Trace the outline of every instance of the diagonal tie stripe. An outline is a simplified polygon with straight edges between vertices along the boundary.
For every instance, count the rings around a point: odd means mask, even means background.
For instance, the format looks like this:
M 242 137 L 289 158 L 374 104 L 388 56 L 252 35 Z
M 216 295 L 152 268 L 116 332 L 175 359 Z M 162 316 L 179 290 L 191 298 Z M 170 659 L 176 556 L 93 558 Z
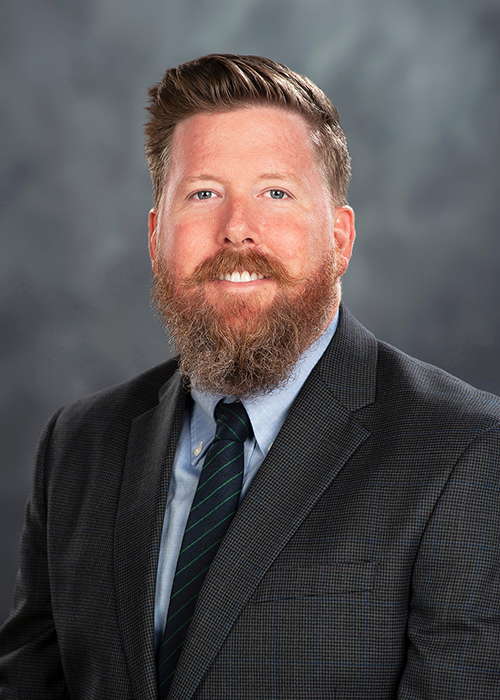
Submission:
M 192 507 L 190 513 L 201 506 L 214 496 L 219 490 L 227 486 L 230 482 L 239 477 L 237 473 L 236 475 L 231 475 L 229 479 L 215 488 L 213 491 L 196 505 Z M 199 524 L 203 518 L 200 518 L 200 520 L 195 522 L 188 528 L 191 529 Z M 222 502 L 215 506 L 213 510 L 215 510 L 221 506 L 223 502 Z M 231 498 L 233 494 L 227 497 Z M 228 466 L 232 463 L 229 461 Z M 205 514 L 203 517 L 207 517 Z M 237 490 L 239 491 L 241 487 Z M 241 455 L 243 455 L 243 451 Z
M 243 473 L 244 440 L 251 434 L 251 424 L 242 403 L 224 404 L 221 400 L 215 409 L 216 427 L 215 437 L 207 452 L 184 534 L 174 578 L 164 635 L 158 651 L 157 665 L 160 700 L 165 700 L 195 607 L 197 598 L 205 577 L 238 505 Z

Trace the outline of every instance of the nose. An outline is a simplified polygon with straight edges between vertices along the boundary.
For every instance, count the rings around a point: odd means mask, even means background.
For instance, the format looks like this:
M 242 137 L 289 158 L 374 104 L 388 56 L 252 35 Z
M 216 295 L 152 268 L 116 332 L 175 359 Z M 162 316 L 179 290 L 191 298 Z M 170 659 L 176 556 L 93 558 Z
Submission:
M 239 247 L 258 244 L 257 222 L 255 214 L 250 203 L 241 198 L 234 198 L 227 202 L 227 206 L 224 219 L 220 231 L 220 245 Z

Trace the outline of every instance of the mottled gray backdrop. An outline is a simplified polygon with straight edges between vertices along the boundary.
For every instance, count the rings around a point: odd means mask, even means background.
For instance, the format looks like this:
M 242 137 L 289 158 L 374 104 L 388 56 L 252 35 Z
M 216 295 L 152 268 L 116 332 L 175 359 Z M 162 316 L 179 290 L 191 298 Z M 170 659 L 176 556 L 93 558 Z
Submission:
M 142 127 L 147 86 L 159 79 L 165 68 L 209 52 L 258 53 L 285 63 L 315 80 L 338 106 L 354 160 L 350 200 L 357 214 L 358 237 L 343 294 L 355 315 L 382 338 L 485 389 L 500 394 L 500 290 L 499 271 L 500 7 L 497 0 L 133 0 L 15 0 L 2 4 L 0 20 L 1 113 L 0 212 L 2 242 L 0 260 L 2 460 L 0 498 L 2 565 L 0 572 L 0 619 L 8 613 L 17 562 L 17 549 L 38 434 L 49 415 L 62 404 L 138 373 L 168 356 L 167 342 L 149 307 L 150 276 L 147 249 L 147 213 L 151 203 L 149 179 L 143 160 Z

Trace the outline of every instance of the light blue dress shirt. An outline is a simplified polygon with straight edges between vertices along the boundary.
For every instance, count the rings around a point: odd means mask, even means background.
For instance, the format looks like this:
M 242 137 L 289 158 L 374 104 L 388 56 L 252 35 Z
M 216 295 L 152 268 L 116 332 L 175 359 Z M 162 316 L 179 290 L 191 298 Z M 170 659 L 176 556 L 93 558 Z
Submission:
M 215 434 L 214 408 L 223 395 L 214 395 L 194 390 L 192 394 L 193 402 L 191 410 L 186 409 L 175 455 L 163 525 L 156 585 L 155 608 L 155 643 L 157 644 L 164 630 L 176 564 L 185 528 L 201 471 L 206 451 Z M 302 354 L 290 379 L 285 386 L 265 395 L 243 400 L 252 425 L 253 435 L 244 442 L 244 473 L 240 501 L 244 496 L 280 429 L 293 402 L 310 373 L 326 349 L 336 330 L 338 319 L 338 312 L 320 338 Z

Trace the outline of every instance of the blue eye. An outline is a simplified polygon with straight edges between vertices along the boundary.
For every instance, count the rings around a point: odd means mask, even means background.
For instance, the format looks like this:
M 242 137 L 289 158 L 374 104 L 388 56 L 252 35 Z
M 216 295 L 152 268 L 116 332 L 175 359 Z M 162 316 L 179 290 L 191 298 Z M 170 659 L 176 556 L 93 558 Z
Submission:
M 282 199 L 286 197 L 287 196 L 285 192 L 279 189 L 273 189 L 268 191 L 271 198 L 276 199 Z
M 204 191 L 195 192 L 194 197 L 200 200 L 205 200 L 209 199 L 213 196 L 213 192 L 209 190 L 202 190 Z

